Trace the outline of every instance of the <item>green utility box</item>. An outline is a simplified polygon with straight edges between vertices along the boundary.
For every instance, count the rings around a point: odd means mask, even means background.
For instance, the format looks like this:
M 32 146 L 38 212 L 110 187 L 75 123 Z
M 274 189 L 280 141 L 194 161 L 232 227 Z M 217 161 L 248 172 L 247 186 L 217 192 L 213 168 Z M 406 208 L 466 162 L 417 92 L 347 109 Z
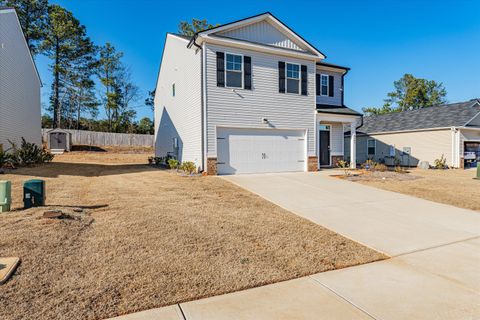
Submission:
M 27 209 L 32 207 L 45 206 L 46 193 L 45 182 L 44 180 L 35 179 L 33 180 L 29 180 L 24 183 L 24 195 L 23 199 L 24 203 L 24 208 Z
M 477 165 L 477 174 L 475 179 L 476 179 L 480 180 L 480 162 L 478 162 Z
M 11 201 L 11 182 L 9 181 L 0 181 L 0 213 L 10 211 Z

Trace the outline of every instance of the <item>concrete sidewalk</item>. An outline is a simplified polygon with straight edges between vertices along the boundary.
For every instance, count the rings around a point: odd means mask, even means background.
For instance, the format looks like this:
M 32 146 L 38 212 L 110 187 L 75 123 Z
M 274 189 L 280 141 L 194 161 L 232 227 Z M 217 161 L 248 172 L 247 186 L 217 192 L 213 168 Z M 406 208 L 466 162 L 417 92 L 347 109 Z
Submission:
M 299 215 L 359 242 L 390 255 L 393 259 L 324 273 L 266 286 L 148 311 L 119 318 L 127 320 L 142 319 L 186 319 L 190 320 L 211 319 L 421 319 L 480 319 L 480 213 L 461 209 L 328 177 L 323 173 L 295 173 L 291 174 L 279 174 L 230 176 L 225 178 Z

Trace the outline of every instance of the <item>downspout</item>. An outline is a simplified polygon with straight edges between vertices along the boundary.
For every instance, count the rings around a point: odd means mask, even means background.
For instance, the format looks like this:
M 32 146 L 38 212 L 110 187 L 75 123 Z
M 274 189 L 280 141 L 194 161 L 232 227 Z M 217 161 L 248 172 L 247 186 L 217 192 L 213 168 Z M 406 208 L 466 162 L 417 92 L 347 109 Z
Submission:
M 197 34 L 195 34 L 188 46 L 193 45 L 202 51 L 201 66 L 201 137 L 202 141 L 201 145 L 202 151 L 202 171 L 205 172 L 207 171 L 206 144 L 206 100 L 206 57 L 205 46 L 204 42 L 201 46 L 196 43 Z

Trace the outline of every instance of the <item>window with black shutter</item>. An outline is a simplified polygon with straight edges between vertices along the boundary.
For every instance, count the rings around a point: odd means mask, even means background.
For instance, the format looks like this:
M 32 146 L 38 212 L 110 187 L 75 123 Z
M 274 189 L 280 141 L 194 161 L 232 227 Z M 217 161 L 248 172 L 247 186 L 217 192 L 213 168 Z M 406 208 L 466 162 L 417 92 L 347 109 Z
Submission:
M 316 95 L 320 95 L 320 74 L 316 74 Z
M 252 74 L 251 57 L 247 56 L 244 56 L 244 89 L 251 90 L 252 86 Z
M 329 75 L 329 92 L 328 90 L 329 94 L 327 94 L 331 97 L 335 96 L 334 95 L 334 76 Z
M 226 55 L 226 69 L 225 76 L 226 82 L 225 80 L 226 87 L 235 88 L 243 88 L 243 59 L 241 55 L 229 54 L 228 52 Z
M 279 92 L 281 93 L 285 93 L 285 62 L 281 61 L 278 62 L 279 78 Z
M 217 72 L 217 86 L 222 87 L 226 86 L 225 85 L 225 59 L 224 61 L 225 56 L 223 52 L 216 52 Z
M 304 95 L 308 95 L 308 81 L 307 66 L 305 65 L 301 65 L 301 94 Z
M 288 63 L 286 63 L 286 92 L 289 93 L 299 94 L 300 92 L 300 65 L 296 64 Z

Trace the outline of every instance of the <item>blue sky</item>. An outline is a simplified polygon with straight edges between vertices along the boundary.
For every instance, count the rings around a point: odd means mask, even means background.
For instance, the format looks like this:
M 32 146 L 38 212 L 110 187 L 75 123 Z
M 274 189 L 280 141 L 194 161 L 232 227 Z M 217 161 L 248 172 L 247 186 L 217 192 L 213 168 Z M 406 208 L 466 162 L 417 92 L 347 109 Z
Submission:
M 166 32 L 176 32 L 179 21 L 195 18 L 206 19 L 212 23 L 226 23 L 260 13 L 268 10 L 328 56 L 326 61 L 347 66 L 352 69 L 346 78 L 345 104 L 358 110 L 366 106 L 381 106 L 386 95 L 393 87 L 393 81 L 398 79 L 405 73 L 411 73 L 416 76 L 443 82 L 448 92 L 447 99 L 451 102 L 466 100 L 480 96 L 480 0 L 434 1 L 391 0 L 375 1 L 323 1 L 245 0 L 229 5 L 224 1 L 165 1 L 143 0 L 132 1 L 120 0 L 50 0 L 67 8 L 87 27 L 87 32 L 95 43 L 102 44 L 108 41 L 125 53 L 124 61 L 132 70 L 134 80 L 145 95 L 155 84 Z M 40 56 L 37 61 L 44 84 L 42 96 L 43 104 L 47 103 L 51 80 L 48 69 L 48 61 Z M 139 118 L 152 115 L 151 111 L 143 105 L 143 97 L 135 107 Z

